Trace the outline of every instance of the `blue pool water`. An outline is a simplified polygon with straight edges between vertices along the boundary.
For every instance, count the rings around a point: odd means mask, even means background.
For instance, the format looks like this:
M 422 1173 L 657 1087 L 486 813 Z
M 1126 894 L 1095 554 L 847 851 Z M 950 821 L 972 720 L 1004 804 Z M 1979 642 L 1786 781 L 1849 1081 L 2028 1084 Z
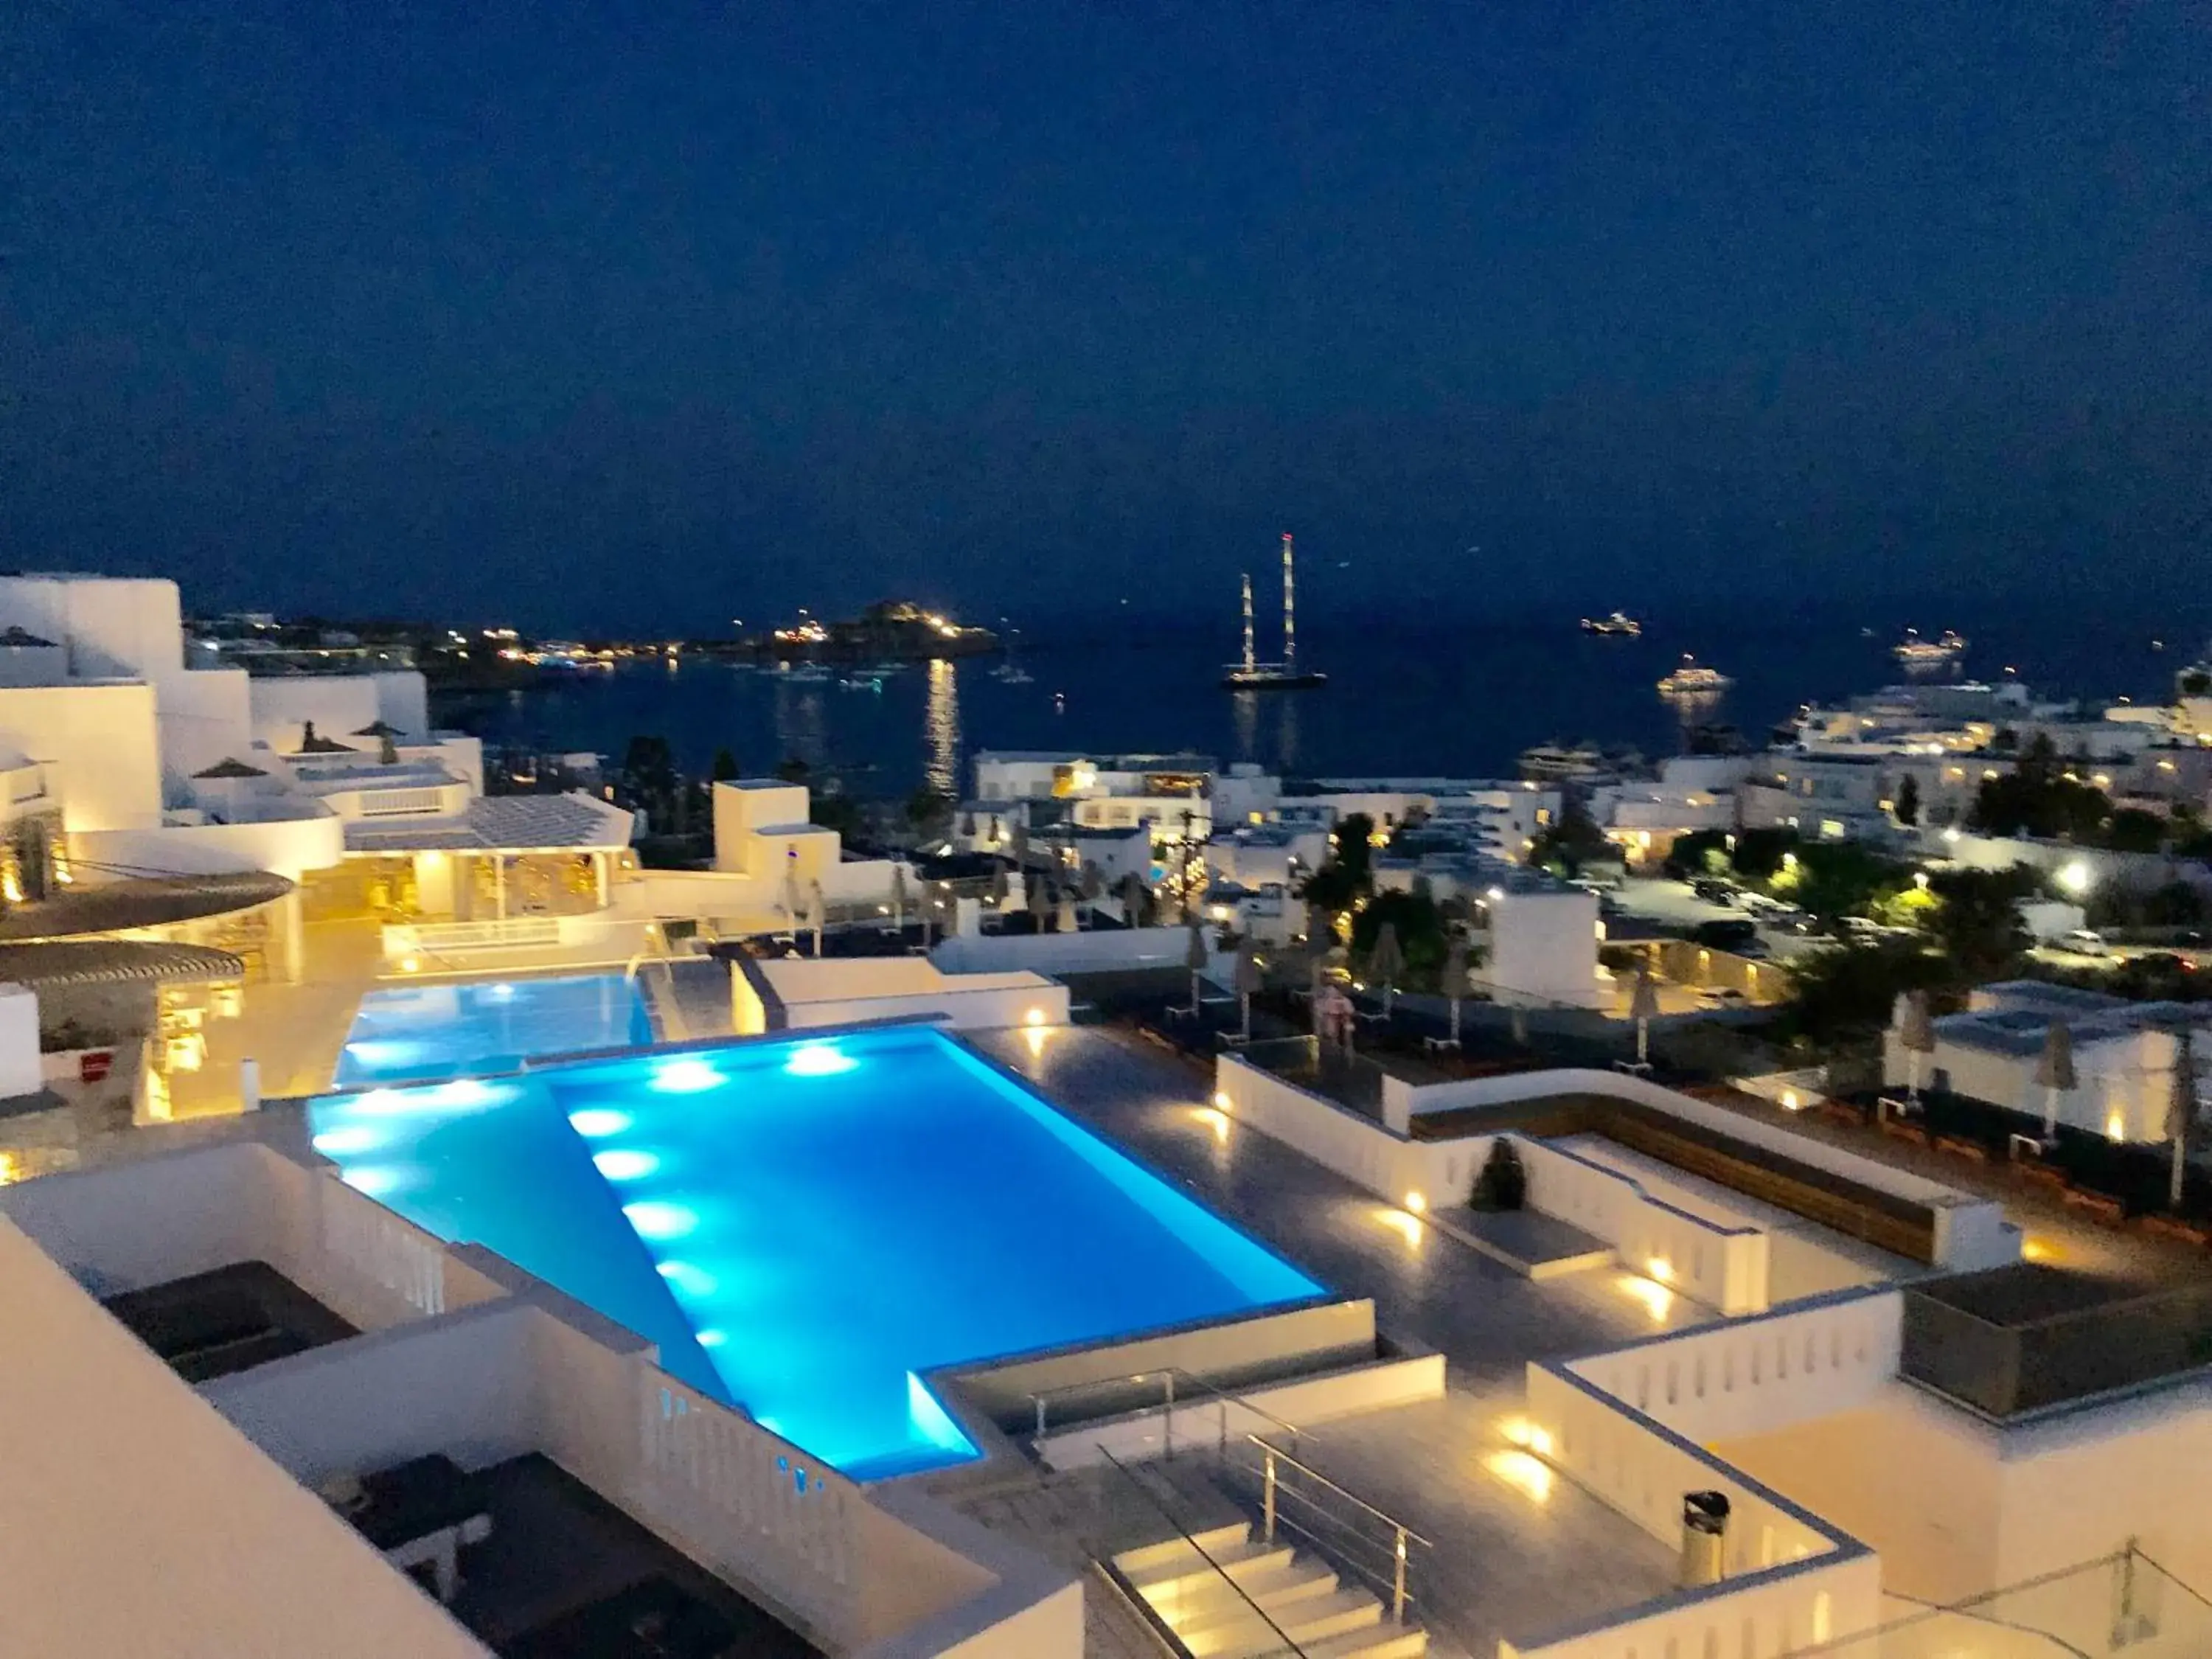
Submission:
M 850 1474 L 866 1478 L 959 1462 L 978 1453 L 918 1378 L 933 1368 L 1098 1340 L 1306 1299 L 1322 1287 L 951 1040 L 930 1029 L 907 1028 L 575 1062 L 499 1077 L 327 1096 L 309 1103 L 315 1146 L 340 1165 L 345 1180 L 446 1240 L 478 1242 L 659 1346 L 664 1368 Z
M 363 997 L 333 1076 L 336 1085 L 440 1079 L 515 1069 L 525 1060 L 641 1045 L 651 1042 L 649 1022 L 635 988 L 623 975 L 613 974 L 465 984 L 428 984 L 371 992 Z

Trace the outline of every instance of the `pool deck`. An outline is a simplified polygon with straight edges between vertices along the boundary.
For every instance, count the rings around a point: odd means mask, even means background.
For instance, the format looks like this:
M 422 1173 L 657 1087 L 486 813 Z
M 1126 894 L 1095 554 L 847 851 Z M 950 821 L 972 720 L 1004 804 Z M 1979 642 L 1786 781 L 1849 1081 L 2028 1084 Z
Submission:
M 1456 1649 L 1487 1659 L 1501 1639 L 1527 1639 L 1566 1623 L 1628 1607 L 1674 1583 L 1674 1553 L 1587 1493 L 1516 1455 L 1504 1427 L 1520 1407 L 1529 1359 L 1583 1353 L 1711 1320 L 1708 1311 L 1620 1271 L 1598 1270 L 1540 1284 L 1394 1209 L 1283 1145 L 1202 1113 L 1209 1083 L 1200 1073 L 1111 1030 L 1073 1029 L 1035 1039 L 1021 1032 L 968 1036 L 975 1047 L 1035 1082 L 1055 1103 L 1341 1292 L 1371 1297 L 1382 1330 L 1445 1354 L 1449 1390 L 1443 1400 L 1324 1424 L 1304 1448 L 1309 1461 L 1331 1479 L 1401 1518 L 1434 1542 L 1426 1596 L 1440 1655 Z M 966 1500 L 970 1513 L 1053 1553 L 1080 1553 L 1065 1528 L 1090 1510 L 1080 1481 L 1039 1477 Z M 1145 1652 L 1113 1644 L 1100 1653 Z

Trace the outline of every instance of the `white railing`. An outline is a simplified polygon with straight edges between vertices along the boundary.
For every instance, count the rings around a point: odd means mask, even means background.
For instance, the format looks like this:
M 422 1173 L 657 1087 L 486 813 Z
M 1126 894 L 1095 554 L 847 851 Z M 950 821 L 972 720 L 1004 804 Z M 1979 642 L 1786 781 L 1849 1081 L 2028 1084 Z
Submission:
M 382 951 L 387 961 L 413 955 L 439 955 L 470 951 L 559 946 L 562 942 L 561 917 L 547 915 L 530 915 L 498 920 L 441 923 L 392 924 L 382 928 Z
M 363 818 L 392 816 L 440 814 L 446 810 L 446 790 L 433 787 L 360 791 L 356 802 L 358 815 Z
M 447 1258 L 445 1248 L 436 1238 L 344 1185 L 334 1174 L 325 1174 L 317 1194 L 321 1267 L 342 1267 L 367 1286 L 396 1297 L 416 1316 L 427 1317 L 446 1312 L 445 1273 Z M 330 1298 L 341 1304 L 336 1310 L 357 1323 L 362 1322 L 359 1297 L 337 1295 Z

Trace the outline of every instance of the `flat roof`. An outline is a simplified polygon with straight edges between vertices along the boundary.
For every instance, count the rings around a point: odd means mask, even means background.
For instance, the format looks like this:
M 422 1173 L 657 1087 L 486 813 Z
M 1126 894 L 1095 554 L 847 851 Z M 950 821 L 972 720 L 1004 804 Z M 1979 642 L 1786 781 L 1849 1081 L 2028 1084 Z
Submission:
M 496 851 L 507 852 L 617 850 L 630 845 L 632 814 L 589 795 L 572 793 L 558 795 L 485 796 L 474 799 L 459 817 L 363 820 L 348 823 L 344 835 L 349 854 L 379 854 L 433 850 Z
M 784 1005 L 922 996 L 952 991 L 988 990 L 1040 987 L 1049 983 L 1042 976 L 1026 971 L 945 975 L 925 957 L 891 957 L 754 959 L 750 963 Z

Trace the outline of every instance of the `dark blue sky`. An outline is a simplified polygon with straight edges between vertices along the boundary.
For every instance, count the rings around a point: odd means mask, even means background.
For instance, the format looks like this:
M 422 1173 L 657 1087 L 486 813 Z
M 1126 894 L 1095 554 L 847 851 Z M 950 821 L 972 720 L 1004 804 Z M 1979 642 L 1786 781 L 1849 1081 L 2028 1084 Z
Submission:
M 1147 608 L 1222 609 L 1281 527 L 1301 532 L 1316 604 L 1419 602 L 1425 611 L 2039 586 L 2078 605 L 2107 584 L 2206 583 L 2212 507 L 2212 24 L 2202 5 L 1939 0 L 1749 6 L 1187 0 L 449 5 L 319 0 L 17 0 L 0 9 L 0 562 L 173 573 L 198 602 L 514 617 L 541 627 L 695 629 L 801 604 L 837 610 L 892 591 L 1032 617 L 1124 594 Z

